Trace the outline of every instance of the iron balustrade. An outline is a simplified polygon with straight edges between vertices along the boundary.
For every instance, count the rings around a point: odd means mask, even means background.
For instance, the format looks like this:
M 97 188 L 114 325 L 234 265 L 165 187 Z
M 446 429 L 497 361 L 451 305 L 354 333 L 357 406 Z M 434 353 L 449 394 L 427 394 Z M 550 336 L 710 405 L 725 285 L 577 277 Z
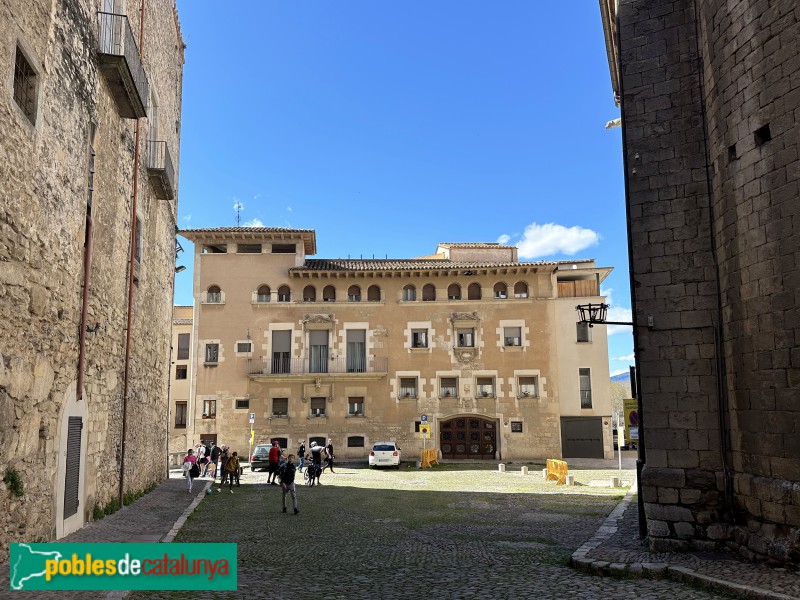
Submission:
M 279 353 L 274 356 L 265 356 L 248 360 L 247 375 L 300 375 L 322 373 L 347 374 L 372 373 L 388 373 L 388 357 L 370 357 L 354 361 L 345 357 L 336 358 L 325 361 L 312 361 L 309 357 L 293 358 L 287 357 Z
M 147 166 L 151 177 L 155 177 L 158 181 L 156 189 L 159 198 L 170 200 L 174 199 L 174 184 L 175 178 L 173 165 L 168 147 L 166 141 L 151 141 L 148 142 L 148 162 Z
M 103 12 L 98 12 L 99 22 L 99 54 L 120 57 L 124 58 L 127 67 L 138 97 L 138 103 L 141 111 L 134 108 L 135 115 L 123 115 L 138 117 L 146 116 L 147 99 L 149 98 L 149 86 L 144 68 L 130 23 L 126 15 Z

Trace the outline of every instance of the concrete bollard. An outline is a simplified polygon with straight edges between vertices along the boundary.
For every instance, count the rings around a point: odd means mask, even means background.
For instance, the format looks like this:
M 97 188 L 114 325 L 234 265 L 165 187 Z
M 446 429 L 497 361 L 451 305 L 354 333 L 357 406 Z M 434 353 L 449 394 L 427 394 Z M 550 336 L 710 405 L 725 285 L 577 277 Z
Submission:
M 500 473 L 506 472 L 506 466 L 504 463 L 500 463 L 498 466 L 499 468 L 499 472 L 502 472 Z
M 574 486 L 574 475 L 566 475 L 565 482 L 567 486 Z
M 545 468 L 543 469 L 542 470 L 542 475 L 545 480 L 547 480 L 547 469 Z
M 613 489 L 614 488 L 620 487 L 620 478 L 617 476 L 611 476 L 610 479 L 610 485 Z
M 528 475 L 528 472 L 529 470 L 527 466 L 522 466 L 521 469 L 521 473 L 524 477 L 524 475 Z

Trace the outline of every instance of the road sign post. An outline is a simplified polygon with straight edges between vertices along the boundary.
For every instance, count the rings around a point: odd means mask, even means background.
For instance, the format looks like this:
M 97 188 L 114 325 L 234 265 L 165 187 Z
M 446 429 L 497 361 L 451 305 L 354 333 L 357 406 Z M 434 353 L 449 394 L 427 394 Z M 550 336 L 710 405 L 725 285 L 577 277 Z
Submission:
M 255 413 L 251 412 L 249 415 L 249 422 L 251 426 L 250 430 L 250 434 L 248 446 L 248 463 L 250 463 L 252 456 L 252 446 L 254 439 L 254 430 L 253 426 L 255 419 Z M 252 471 L 252 463 L 251 465 L 251 473 Z

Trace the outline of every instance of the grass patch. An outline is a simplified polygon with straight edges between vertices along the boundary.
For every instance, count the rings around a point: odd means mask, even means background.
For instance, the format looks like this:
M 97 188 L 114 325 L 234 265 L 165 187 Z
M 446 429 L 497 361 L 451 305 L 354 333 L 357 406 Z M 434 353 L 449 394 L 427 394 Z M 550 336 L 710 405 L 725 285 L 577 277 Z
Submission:
M 93 507 L 92 514 L 93 520 L 99 520 L 116 512 L 121 508 L 118 498 L 114 497 L 104 505 L 98 503 Z M 123 504 L 127 505 L 131 504 L 140 498 L 151 492 L 157 487 L 158 483 L 153 483 L 142 490 L 126 492 L 123 496 Z
M 3 481 L 8 487 L 13 496 L 22 497 L 24 494 L 24 484 L 18 471 L 14 468 L 9 466 L 6 469 L 4 474 Z

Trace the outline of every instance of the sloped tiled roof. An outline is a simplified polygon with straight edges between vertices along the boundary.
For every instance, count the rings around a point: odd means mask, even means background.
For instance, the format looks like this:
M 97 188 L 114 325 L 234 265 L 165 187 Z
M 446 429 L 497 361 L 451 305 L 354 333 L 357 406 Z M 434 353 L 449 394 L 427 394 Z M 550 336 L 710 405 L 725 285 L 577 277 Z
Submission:
M 512 248 L 515 246 L 502 245 L 496 242 L 455 242 L 457 243 L 442 242 L 437 245 L 441 247 L 462 248 L 479 248 L 484 249 L 489 248 L 493 249 L 500 248 Z
M 413 270 L 469 269 L 484 268 L 496 268 L 533 267 L 558 264 L 551 261 L 528 262 L 464 261 L 453 261 L 441 259 L 315 259 L 305 260 L 304 266 L 289 269 L 290 272 L 318 271 L 380 271 Z
M 299 229 L 276 227 L 250 227 L 238 226 L 236 227 L 199 228 L 197 229 L 183 229 L 178 232 L 182 234 L 187 233 L 235 233 L 239 232 L 244 233 L 315 233 L 314 229 Z
M 298 235 L 302 238 L 306 255 L 316 255 L 316 244 L 315 229 L 300 229 L 277 227 L 245 227 L 239 226 L 232 227 L 203 228 L 178 230 L 179 234 L 192 241 L 203 239 L 224 238 L 229 236 L 233 239 L 251 239 L 256 240 L 265 235 L 278 236 L 293 236 Z

